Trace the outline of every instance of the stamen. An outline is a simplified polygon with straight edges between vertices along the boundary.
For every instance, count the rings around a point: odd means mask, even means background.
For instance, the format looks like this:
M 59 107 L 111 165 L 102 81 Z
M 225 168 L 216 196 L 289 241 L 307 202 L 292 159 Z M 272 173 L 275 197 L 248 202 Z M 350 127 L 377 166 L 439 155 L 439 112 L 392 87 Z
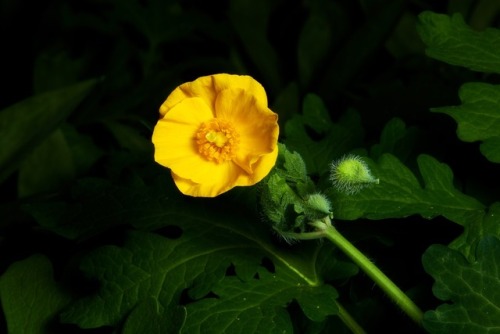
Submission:
M 224 120 L 220 120 L 215 118 L 202 124 L 199 129 L 196 135 L 196 142 L 198 146 L 198 151 L 205 159 L 219 163 L 235 158 L 237 148 L 239 141 L 239 136 L 232 125 L 232 124 Z

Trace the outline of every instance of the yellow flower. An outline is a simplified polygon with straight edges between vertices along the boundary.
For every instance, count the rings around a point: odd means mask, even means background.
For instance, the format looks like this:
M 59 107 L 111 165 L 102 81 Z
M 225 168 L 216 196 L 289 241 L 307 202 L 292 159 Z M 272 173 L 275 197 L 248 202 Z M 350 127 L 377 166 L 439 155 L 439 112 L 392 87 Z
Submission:
M 170 94 L 160 108 L 160 119 L 155 127 L 152 138 L 155 149 L 155 160 L 160 164 L 171 169 L 172 176 L 176 185 L 183 194 L 200 197 L 214 197 L 231 189 L 236 186 L 247 186 L 254 185 L 265 177 L 275 164 L 278 151 L 277 142 L 279 131 L 277 122 L 278 116 L 267 107 L 267 98 L 264 88 L 251 77 L 225 74 L 217 74 L 203 77 L 179 86 Z

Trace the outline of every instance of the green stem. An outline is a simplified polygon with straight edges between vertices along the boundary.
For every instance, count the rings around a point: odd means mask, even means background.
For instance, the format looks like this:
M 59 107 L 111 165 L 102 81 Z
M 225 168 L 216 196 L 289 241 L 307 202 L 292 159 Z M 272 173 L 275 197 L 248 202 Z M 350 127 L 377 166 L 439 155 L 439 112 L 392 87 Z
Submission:
M 339 309 L 339 313 L 338 315 L 339 317 L 346 326 L 350 329 L 353 334 L 367 334 L 364 330 L 355 320 L 342 305 L 338 302 L 337 301 L 337 305 Z
M 403 291 L 396 285 L 376 266 L 362 253 L 336 230 L 331 224 L 327 216 L 327 221 L 320 223 L 314 225 L 323 231 L 326 238 L 330 240 L 355 262 L 403 311 L 419 325 L 422 321 L 423 313 Z

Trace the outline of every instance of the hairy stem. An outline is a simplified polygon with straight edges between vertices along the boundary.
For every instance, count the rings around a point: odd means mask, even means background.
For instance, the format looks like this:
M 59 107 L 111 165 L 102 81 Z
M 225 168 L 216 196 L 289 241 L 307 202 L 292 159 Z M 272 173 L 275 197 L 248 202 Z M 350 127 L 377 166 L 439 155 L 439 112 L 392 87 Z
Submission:
M 337 302 L 337 305 L 339 309 L 339 313 L 338 315 L 339 317 L 346 326 L 350 329 L 353 334 L 367 334 L 364 330 L 355 320 L 339 302 Z
M 326 238 L 332 242 L 354 261 L 394 302 L 399 307 L 412 319 L 417 323 L 421 324 L 423 315 L 422 311 L 414 303 L 400 288 L 396 285 L 376 266 L 362 253 L 336 230 L 331 224 L 330 220 L 327 216 L 324 221 L 313 223 L 313 225 L 323 232 Z

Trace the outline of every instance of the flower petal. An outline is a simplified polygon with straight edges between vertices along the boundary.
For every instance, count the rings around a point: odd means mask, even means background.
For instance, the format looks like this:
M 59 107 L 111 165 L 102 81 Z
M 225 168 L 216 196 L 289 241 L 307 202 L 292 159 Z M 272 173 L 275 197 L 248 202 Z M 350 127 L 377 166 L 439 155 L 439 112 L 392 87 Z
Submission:
M 240 185 L 250 185 L 255 184 L 261 181 L 264 177 L 268 175 L 271 170 L 275 165 L 277 159 L 278 153 L 278 146 L 276 146 L 274 150 L 270 153 L 262 156 L 256 162 L 251 165 L 253 173 L 251 174 L 247 184 L 237 184 Z
M 277 146 L 279 131 L 277 120 L 278 116 L 269 109 L 266 105 L 262 105 L 255 97 L 240 89 L 227 89 L 220 92 L 217 98 L 215 108 L 217 118 L 223 119 L 229 121 L 235 128 L 239 136 L 240 141 L 238 146 L 237 155 L 234 161 L 248 173 L 253 173 L 252 166 L 261 156 L 271 153 Z
M 155 161 L 171 169 L 171 173 L 178 188 L 183 194 L 200 197 L 214 197 L 231 189 L 236 186 L 250 186 L 262 180 L 269 172 L 275 164 L 278 152 L 277 143 L 279 132 L 276 115 L 267 107 L 267 98 L 264 88 L 252 77 L 226 74 L 218 74 L 199 78 L 180 86 L 171 93 L 160 108 L 161 118 L 155 127 L 152 140 L 155 146 Z M 236 157 L 221 163 L 207 160 L 199 151 L 196 137 L 201 125 L 215 118 L 228 121 L 230 129 L 238 134 L 235 140 Z
M 217 92 L 218 93 L 229 88 L 234 89 L 240 89 L 255 97 L 258 102 L 266 107 L 268 103 L 266 93 L 262 85 L 250 76 L 242 75 L 238 75 L 220 74 L 213 76 L 214 80 L 214 86 Z
M 230 88 L 238 88 L 246 91 L 257 98 L 263 105 L 267 105 L 267 96 L 265 91 L 261 84 L 249 76 L 243 75 L 221 74 L 214 74 L 216 75 L 204 76 L 199 78 L 191 82 L 185 83 L 176 88 L 167 98 L 160 108 L 160 113 L 162 117 L 173 108 L 177 104 L 186 98 L 195 97 L 200 97 L 210 106 L 214 106 L 217 95 L 223 90 Z
M 152 140 L 155 147 L 155 161 L 166 167 L 172 168 L 180 164 L 184 165 L 188 162 L 197 164 L 205 160 L 198 154 L 195 139 L 195 135 L 201 124 L 206 121 L 212 119 L 212 113 L 206 104 L 199 98 L 189 98 L 176 105 L 164 118 L 159 120 L 153 132 Z
M 172 169 L 172 175 L 175 183 L 178 188 L 183 194 L 198 197 L 214 197 L 231 189 L 237 185 L 238 178 L 241 174 L 241 171 L 238 166 L 229 161 L 228 162 L 220 164 L 211 163 L 213 168 L 205 168 L 206 165 L 199 168 L 201 173 L 198 175 L 196 183 L 191 176 L 188 179 L 176 174 Z

